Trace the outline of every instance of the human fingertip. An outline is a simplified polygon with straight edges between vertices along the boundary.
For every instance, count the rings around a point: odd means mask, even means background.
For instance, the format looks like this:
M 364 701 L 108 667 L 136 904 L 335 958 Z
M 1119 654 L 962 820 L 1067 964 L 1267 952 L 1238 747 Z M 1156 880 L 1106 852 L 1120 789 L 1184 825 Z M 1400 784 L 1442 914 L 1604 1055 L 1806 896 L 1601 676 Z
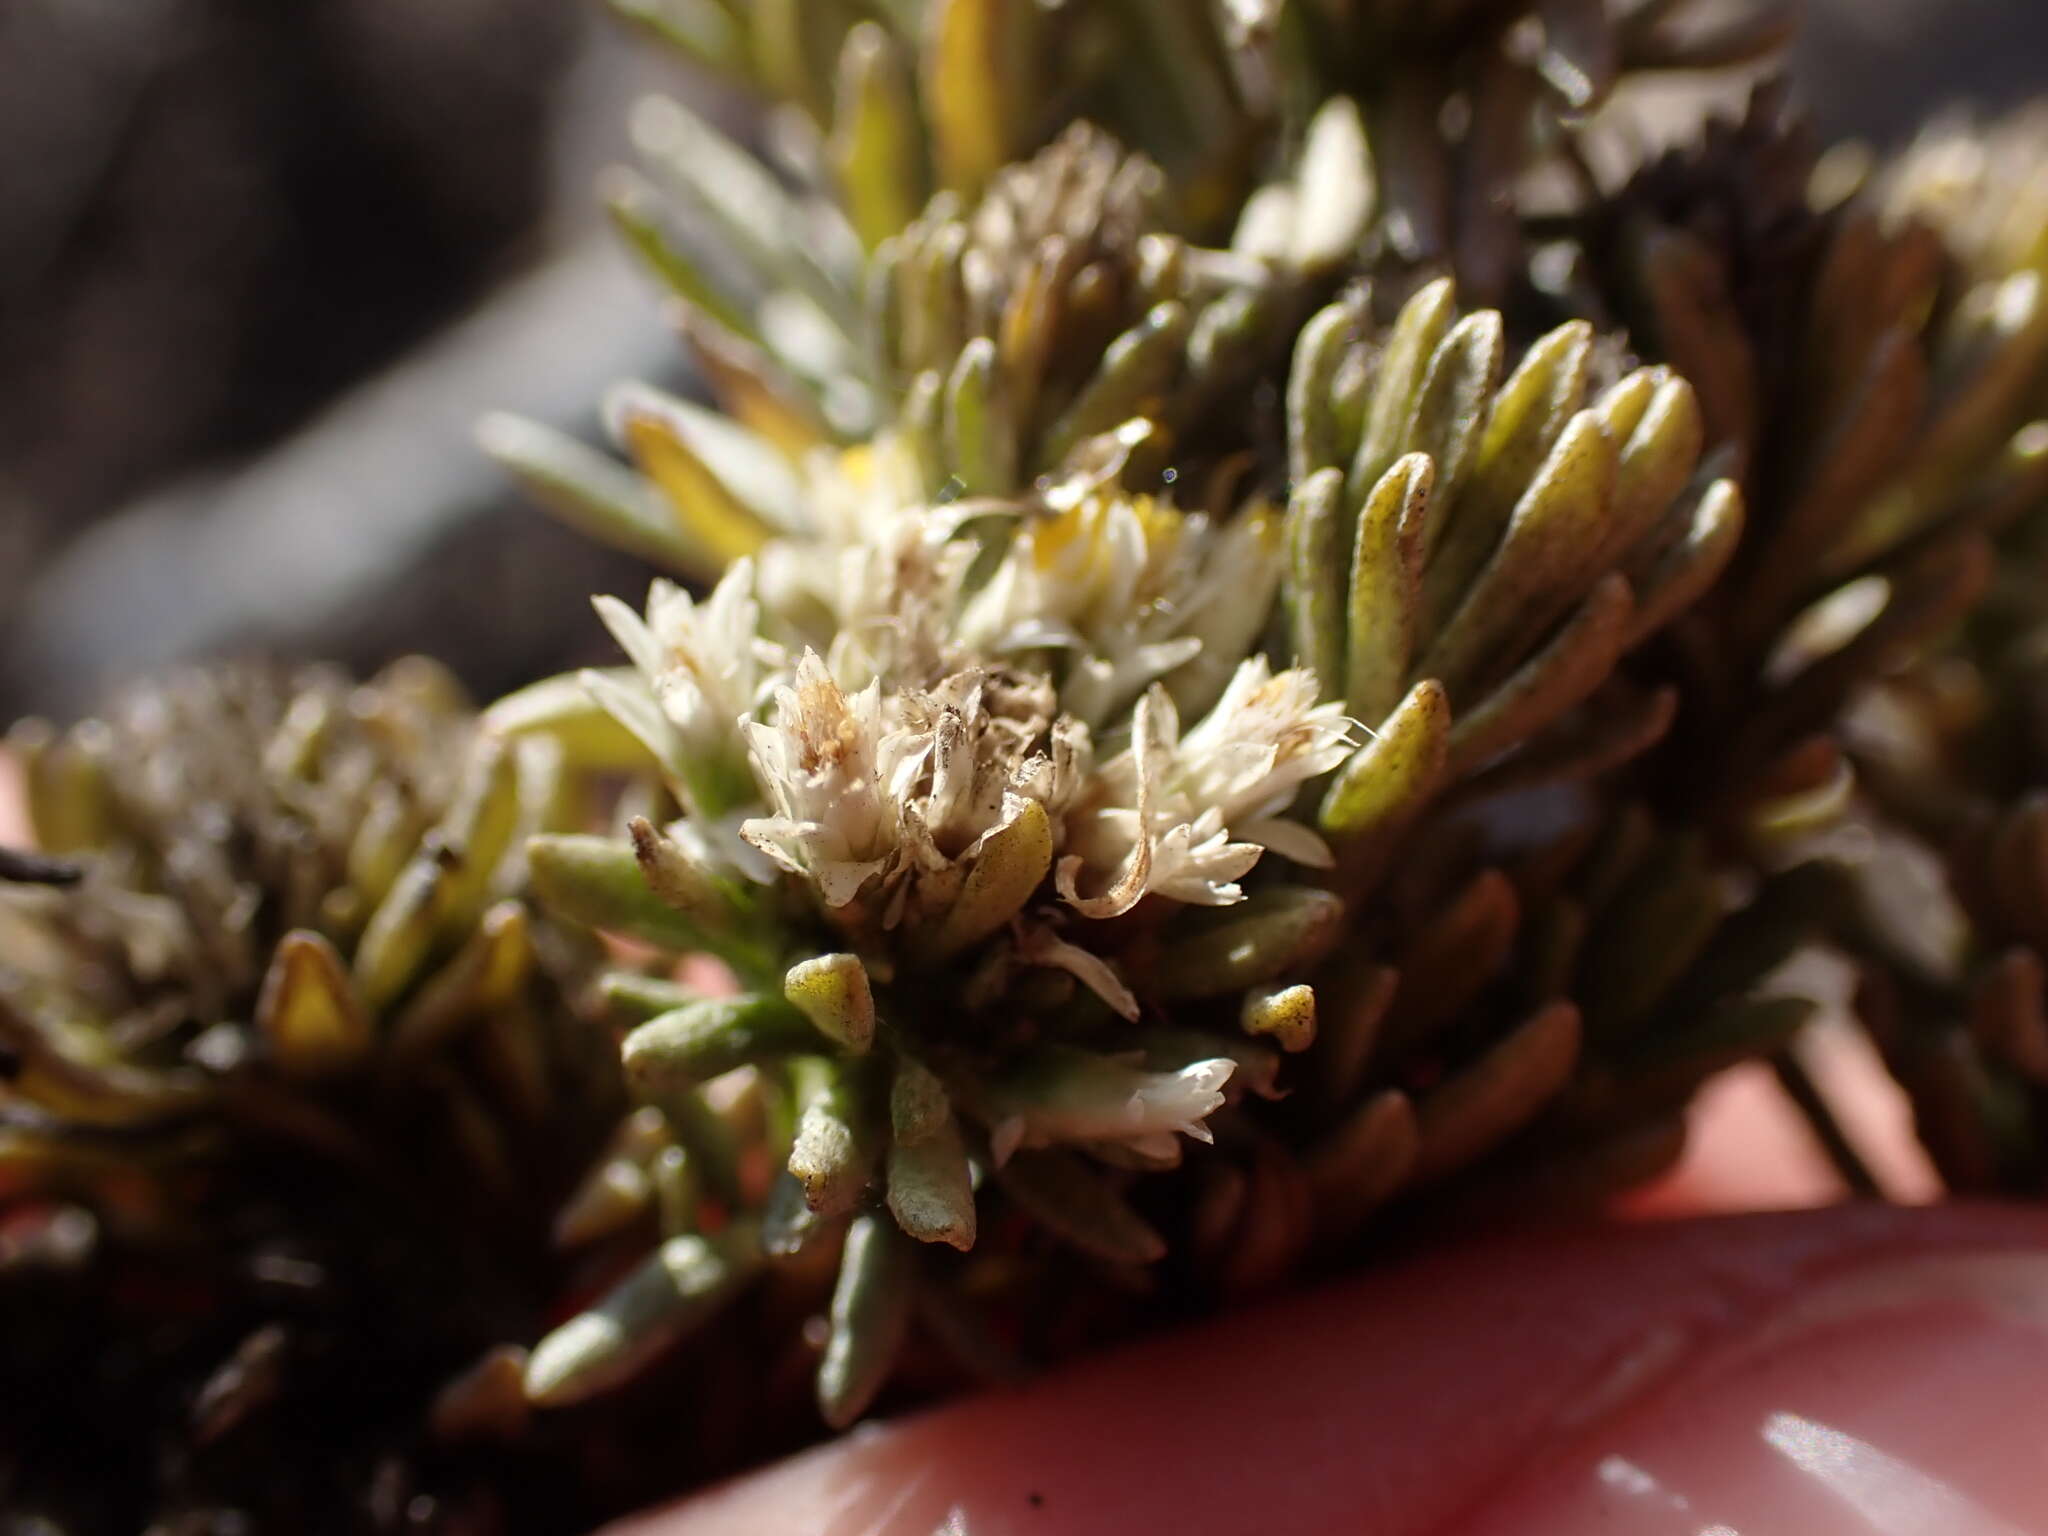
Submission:
M 1964 1206 L 1905 1211 L 1870 1205 L 1809 1213 L 1661 1224 L 1483 1243 L 1383 1270 L 1092 1360 L 1029 1385 L 857 1432 L 665 1513 L 617 1528 L 621 1536 L 1120 1536 L 1153 1531 L 1215 1536 L 1260 1530 L 1406 1536 L 1600 1530 L 1693 1536 L 1720 1521 L 1742 1536 L 1862 1530 L 1948 1536 L 1951 1527 L 1815 1524 L 1821 1517 L 1851 1519 L 1871 1488 L 1897 1486 L 1994 1523 L 1952 1527 L 1958 1536 L 2029 1531 L 2017 1452 L 2039 1422 L 2015 1411 L 2017 1390 L 2048 1367 L 2048 1215 Z M 1785 1506 L 1808 1524 L 1759 1524 L 1788 1485 L 1806 1501 Z M 1837 1488 L 1818 1473 L 1840 1451 L 1863 1470 Z

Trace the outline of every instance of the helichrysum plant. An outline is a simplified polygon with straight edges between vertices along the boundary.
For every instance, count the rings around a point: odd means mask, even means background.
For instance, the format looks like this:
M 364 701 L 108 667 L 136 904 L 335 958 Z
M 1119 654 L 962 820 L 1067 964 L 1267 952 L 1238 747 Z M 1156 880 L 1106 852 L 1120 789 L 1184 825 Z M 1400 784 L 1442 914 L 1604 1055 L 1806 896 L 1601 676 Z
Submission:
M 162 703 L 124 727 L 166 747 L 132 768 L 99 726 L 27 746 L 42 853 L 8 855 L 25 954 L 6 1154 L 59 1254 L 139 1187 L 188 1239 L 212 1219 L 160 1171 L 204 1167 L 237 1199 L 252 1140 L 316 1124 L 384 1159 L 431 1145 L 488 1196 L 465 1213 L 545 1234 L 500 1274 L 512 1323 L 464 1341 L 424 1302 L 400 1316 L 473 1365 L 434 1399 L 443 1437 L 569 1448 L 645 1492 L 805 1430 L 789 1389 L 806 1377 L 823 1425 L 1017 1370 L 1314 1272 L 1433 1226 L 1589 1204 L 1670 1166 L 1698 1083 L 1734 1061 L 1772 1060 L 1854 1180 L 1870 1182 L 1796 1051 L 1815 1006 L 1783 963 L 1825 945 L 1862 977 L 1855 1012 L 1909 1092 L 1935 1159 L 1957 1188 L 2036 1189 L 2048 1164 L 2041 902 L 2042 505 L 2048 501 L 2048 139 L 2038 115 L 1940 126 L 1897 158 L 1815 146 L 1778 85 L 1646 158 L 1609 105 L 1657 74 L 1766 60 L 1787 34 L 1786 8 L 1656 1 L 620 0 L 630 19 L 769 105 L 763 161 L 677 101 L 642 103 L 610 210 L 661 285 L 705 398 L 622 384 L 606 404 L 614 454 L 510 417 L 485 422 L 483 444 L 566 519 L 653 566 L 649 591 L 596 601 L 616 663 L 531 685 L 469 721 L 416 676 L 264 693 L 259 748 Z M 667 1444 L 619 1432 L 618 1403 L 691 1410 Z
M 437 1467 L 426 1422 L 440 1392 L 495 1346 L 518 1344 L 558 1305 L 573 1279 L 548 1246 L 554 1212 L 623 1109 L 616 1065 L 570 1003 L 593 959 L 586 941 L 548 929 L 524 900 L 524 838 L 568 813 L 556 752 L 483 738 L 451 679 L 435 665 L 414 660 L 357 687 L 328 669 L 239 666 L 176 673 L 117 697 L 103 717 L 60 732 L 29 722 L 12 733 L 41 857 L 11 860 L 0 894 L 0 1296 L 13 1323 L 0 1350 L 0 1502 L 60 1530 L 346 1529 L 374 1525 L 377 1499 L 456 1515 L 499 1497 Z M 451 1423 L 488 1394 L 491 1361 L 439 1410 Z

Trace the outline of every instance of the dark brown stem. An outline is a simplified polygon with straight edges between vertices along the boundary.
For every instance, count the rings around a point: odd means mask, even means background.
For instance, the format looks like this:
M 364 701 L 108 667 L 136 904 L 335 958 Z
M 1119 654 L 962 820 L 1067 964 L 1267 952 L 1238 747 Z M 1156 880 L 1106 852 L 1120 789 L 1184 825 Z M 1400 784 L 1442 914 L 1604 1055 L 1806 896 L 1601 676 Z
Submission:
M 1853 1144 L 1827 1100 L 1790 1045 L 1773 1055 L 1772 1065 L 1783 1088 L 1797 1106 L 1829 1160 L 1855 1197 L 1886 1200 L 1886 1191 Z

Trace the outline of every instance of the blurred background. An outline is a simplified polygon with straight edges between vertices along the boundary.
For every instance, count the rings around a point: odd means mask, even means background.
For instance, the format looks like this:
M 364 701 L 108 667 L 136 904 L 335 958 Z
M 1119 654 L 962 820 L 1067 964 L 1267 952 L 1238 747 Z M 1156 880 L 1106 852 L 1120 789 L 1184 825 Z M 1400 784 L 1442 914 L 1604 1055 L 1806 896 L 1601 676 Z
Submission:
M 547 523 L 471 447 L 470 426 L 485 409 L 509 408 L 591 436 L 603 386 L 628 374 L 686 387 L 648 289 L 597 222 L 592 178 L 622 148 L 624 106 L 641 90 L 701 88 L 627 37 L 596 0 L 0 0 L 0 722 L 24 711 L 75 715 L 120 674 L 198 654 L 257 649 L 335 657 L 365 670 L 412 648 L 443 656 L 484 696 L 607 649 L 586 605 L 591 590 L 631 590 L 645 575 Z M 1822 133 L 1895 143 L 1932 110 L 1963 96 L 1995 108 L 2040 88 L 2048 15 L 2042 0 L 1813 0 L 1796 70 Z

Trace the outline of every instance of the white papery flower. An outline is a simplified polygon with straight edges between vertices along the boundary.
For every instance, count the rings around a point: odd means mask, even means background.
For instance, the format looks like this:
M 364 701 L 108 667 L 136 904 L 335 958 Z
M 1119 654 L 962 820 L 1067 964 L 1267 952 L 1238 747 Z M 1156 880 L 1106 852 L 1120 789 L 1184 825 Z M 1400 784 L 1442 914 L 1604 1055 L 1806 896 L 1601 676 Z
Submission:
M 654 749 L 694 812 L 709 822 L 754 799 L 736 726 L 754 710 L 780 654 L 761 639 L 752 561 L 736 561 L 701 604 L 676 584 L 657 578 L 650 586 L 645 619 L 614 597 L 595 598 L 596 611 L 641 674 L 638 687 L 605 674 L 585 674 L 585 684 L 595 698 Z
M 1236 834 L 1298 861 L 1326 868 L 1331 858 L 1319 839 L 1300 824 L 1277 819 L 1303 784 L 1341 765 L 1356 745 L 1358 726 L 1337 702 L 1319 703 L 1320 687 L 1312 671 L 1296 667 L 1275 675 L 1263 655 L 1242 661 L 1215 707 L 1179 740 L 1168 777 L 1164 814 L 1178 814 L 1183 804 L 1200 814 L 1215 812 Z
M 1061 862 L 1060 893 L 1087 916 L 1114 917 L 1150 891 L 1193 905 L 1229 905 L 1244 898 L 1239 881 L 1268 849 L 1301 863 L 1326 868 L 1331 853 L 1316 832 L 1281 815 L 1302 784 L 1341 764 L 1352 748 L 1356 726 L 1337 704 L 1318 703 L 1319 685 L 1305 668 L 1274 674 L 1262 656 L 1241 663 L 1214 709 L 1183 737 L 1169 694 L 1157 685 L 1139 702 L 1132 747 L 1102 766 L 1081 809 L 1068 821 L 1069 856 Z M 1079 875 L 1090 869 L 1119 871 L 1106 895 L 1081 897 Z
M 885 740 L 879 682 L 848 698 L 815 652 L 807 650 L 798 664 L 792 685 L 776 688 L 773 720 L 742 722 L 754 773 L 775 814 L 744 821 L 739 835 L 783 868 L 813 880 L 827 906 L 840 907 L 852 901 L 866 882 L 886 870 L 899 843 L 888 781 L 907 742 Z
M 772 719 L 743 722 L 755 775 L 775 814 L 745 821 L 739 835 L 785 870 L 811 878 L 827 907 L 842 907 L 864 892 L 875 900 L 883 927 L 945 911 L 984 845 L 1039 800 L 1053 817 L 1077 793 L 1086 762 L 1086 736 L 1072 722 L 1051 720 L 1055 690 L 1042 675 L 983 668 L 949 675 L 930 688 L 888 688 L 879 678 L 850 693 L 815 652 L 805 652 L 792 686 L 777 688 Z
M 1226 1101 L 1223 1089 L 1237 1066 L 1232 1059 L 1220 1057 L 1197 1061 L 1171 1072 L 1152 1072 L 1122 1059 L 1064 1047 L 1047 1047 L 990 1091 L 991 1151 L 998 1167 L 1019 1149 L 1047 1147 L 1063 1143 L 1120 1144 L 1153 1161 L 1171 1161 L 1178 1156 L 1177 1135 L 1205 1142 L 1213 1139 L 1205 1120 Z
M 1232 584 L 1271 596 L 1272 586 L 1264 570 L 1244 562 L 1240 538 L 1152 497 L 1091 492 L 1050 513 L 1029 518 L 1021 525 L 996 570 L 963 608 L 957 630 L 964 643 L 998 654 L 1050 648 L 1072 653 L 1062 688 L 1062 708 L 1084 721 L 1101 722 L 1151 682 L 1193 662 L 1203 648 L 1201 622 Z M 1225 572 L 1218 554 L 1236 555 L 1235 569 Z
M 833 601 L 836 631 L 828 654 L 832 672 L 846 686 L 860 686 L 878 677 L 902 687 L 923 687 L 967 664 L 968 653 L 960 645 L 952 627 L 961 585 L 974 551 L 971 546 L 953 539 L 950 521 L 936 513 L 904 513 L 866 542 L 840 550 Z
M 769 609 L 802 631 L 824 621 L 835 635 L 851 618 L 843 606 L 852 589 L 846 578 L 848 556 L 863 558 L 887 544 L 904 522 L 918 520 L 926 504 L 916 459 L 898 437 L 887 433 L 872 442 L 843 450 L 817 449 L 800 466 L 805 537 L 772 540 L 759 552 L 761 597 Z

